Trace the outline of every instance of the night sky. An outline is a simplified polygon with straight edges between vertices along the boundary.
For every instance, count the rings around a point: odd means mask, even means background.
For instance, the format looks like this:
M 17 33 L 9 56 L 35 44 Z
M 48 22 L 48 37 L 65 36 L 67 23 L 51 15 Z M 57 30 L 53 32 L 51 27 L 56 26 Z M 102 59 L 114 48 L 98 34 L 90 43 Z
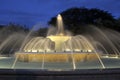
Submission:
M 74 7 L 80 7 L 93 8 L 97 8 L 110 12 L 108 13 L 112 13 L 112 15 L 116 18 L 120 17 L 120 0 L 0 0 L 0 24 L 7 24 L 11 22 L 18 24 L 26 25 L 30 27 L 31 27 L 36 24 L 38 24 L 38 23 L 43 25 L 47 24 L 47 23 L 51 18 L 51 17 L 55 16 L 59 13 L 69 8 Z

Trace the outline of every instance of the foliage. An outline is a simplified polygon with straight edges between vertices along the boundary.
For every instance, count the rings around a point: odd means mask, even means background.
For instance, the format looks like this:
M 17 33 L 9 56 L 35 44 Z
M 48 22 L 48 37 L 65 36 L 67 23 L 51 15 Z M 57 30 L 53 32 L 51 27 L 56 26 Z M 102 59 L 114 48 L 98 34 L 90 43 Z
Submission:
M 35 36 L 44 36 L 44 38 L 47 34 L 48 28 L 44 27 L 46 28 L 41 28 L 37 30 L 37 31 L 32 34 Z
M 66 29 L 70 30 L 71 31 L 76 34 L 78 34 L 83 33 L 86 27 L 83 25 L 90 25 L 88 24 L 97 25 L 99 27 L 104 27 L 102 26 L 113 29 L 118 30 L 119 27 L 116 25 L 118 25 L 117 23 L 119 22 L 115 22 L 118 20 L 114 19 L 114 18 L 111 14 L 106 11 L 98 9 L 92 8 L 93 9 L 81 8 L 71 8 L 69 9 L 68 9 L 60 13 L 62 15 L 64 24 Z M 53 17 L 48 23 L 48 24 L 56 26 L 56 17 Z

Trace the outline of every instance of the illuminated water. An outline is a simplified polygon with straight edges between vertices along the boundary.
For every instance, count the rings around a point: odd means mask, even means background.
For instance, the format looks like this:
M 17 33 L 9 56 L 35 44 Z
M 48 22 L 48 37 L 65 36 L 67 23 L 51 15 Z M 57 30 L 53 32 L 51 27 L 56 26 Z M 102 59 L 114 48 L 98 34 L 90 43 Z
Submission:
M 65 62 L 57 63 L 56 62 L 50 63 L 46 63 L 48 62 L 44 63 L 44 69 L 47 70 L 72 70 L 73 69 L 72 64 L 73 63 L 63 63 Z M 103 69 L 101 65 L 100 66 L 99 61 L 90 61 L 86 62 L 77 62 L 76 65 L 76 69 Z M 41 63 L 33 62 L 28 62 L 30 63 L 26 62 L 17 62 L 14 68 L 15 69 L 43 69 L 42 66 L 42 61 Z M 120 59 L 120 58 L 102 58 L 103 63 L 104 63 L 106 68 L 120 68 L 120 61 L 119 63 Z M 9 57 L 11 58 L 4 58 L 0 59 L 0 68 L 3 69 L 11 69 L 12 63 L 13 63 L 15 59 L 12 57 L 13 58 Z
M 62 70 L 81 69 L 96 69 L 115 68 L 120 68 L 120 58 L 119 54 L 120 54 L 119 50 L 120 46 L 119 47 L 120 41 L 119 36 L 120 36 L 117 32 L 109 30 L 105 31 L 100 31 L 102 30 L 94 27 L 90 27 L 91 31 L 90 35 L 89 33 L 88 33 L 84 35 L 79 35 L 73 36 L 67 33 L 67 31 L 65 31 L 63 26 L 62 17 L 59 15 L 58 14 L 57 21 L 57 28 L 55 33 L 47 35 L 47 37 L 35 37 L 31 39 L 29 38 L 32 31 L 27 35 L 22 44 L 20 49 L 11 57 L 0 57 L 0 68 L 3 69 L 33 69 L 52 70 Z M 54 59 L 52 59 L 55 54 L 59 56 L 60 53 L 61 55 L 65 57 L 64 53 L 65 54 L 71 54 L 67 57 L 70 57 L 68 61 L 61 61 L 61 59 L 57 57 L 54 57 Z M 2 51 L 4 45 L 9 45 L 9 41 L 13 40 L 13 37 L 10 37 L 4 41 L 1 45 L 0 47 L 0 51 Z M 85 54 L 89 56 L 92 54 L 95 56 L 88 58 L 82 57 L 82 54 Z M 42 54 L 44 55 L 40 58 L 36 58 L 37 53 L 38 54 Z M 53 55 L 51 56 L 52 57 L 46 57 L 50 54 L 49 53 Z M 29 56 L 25 56 L 25 54 L 30 55 L 32 54 L 32 56 L 30 57 Z M 82 59 L 78 61 L 76 60 L 77 58 L 81 58 Z M 79 54 L 79 56 L 74 56 L 75 54 Z M 92 60 L 93 57 L 96 60 Z M 51 59 L 53 60 L 51 62 L 50 59 Z M 18 57 L 21 56 L 22 54 L 22 57 Z M 30 58 L 26 58 L 26 57 L 28 57 Z M 47 60 L 47 61 L 44 60 L 48 59 Z M 58 61 L 58 62 L 56 61 L 57 59 Z M 92 31 L 93 28 L 93 33 Z

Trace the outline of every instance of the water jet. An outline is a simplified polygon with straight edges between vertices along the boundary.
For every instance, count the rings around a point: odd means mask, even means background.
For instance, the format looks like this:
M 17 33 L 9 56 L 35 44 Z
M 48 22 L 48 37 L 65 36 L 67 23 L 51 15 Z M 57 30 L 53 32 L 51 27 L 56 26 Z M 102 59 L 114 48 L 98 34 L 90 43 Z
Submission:
M 105 31 L 103 32 L 100 30 L 95 28 L 91 28 L 89 29 L 93 29 L 97 32 L 94 34 L 92 34 L 92 36 L 88 36 L 81 34 L 73 36 L 66 32 L 66 31 L 64 28 L 64 27 L 61 15 L 58 15 L 57 20 L 57 27 L 55 31 L 54 30 L 55 34 L 50 34 L 45 37 L 40 36 L 31 38 L 28 37 L 31 35 L 32 31 L 27 35 L 20 49 L 16 52 L 15 53 L 14 57 L 8 58 L 0 58 L 0 64 L 1 64 L 0 68 L 4 68 L 21 69 L 32 69 L 51 70 L 68 70 L 87 69 L 98 69 L 115 68 L 119 68 L 119 64 L 118 63 L 120 59 L 119 58 L 119 50 L 118 50 L 119 46 L 117 44 L 118 43 L 113 41 L 115 40 L 111 38 L 113 37 L 118 41 L 119 41 L 118 37 L 114 35 L 117 33 L 115 32 L 111 32 L 114 33 L 116 33 L 111 36 L 108 36 L 109 33 L 110 35 L 109 29 L 106 33 Z M 110 53 L 116 53 L 114 54 L 110 54 L 107 49 L 111 50 L 110 49 L 114 51 Z M 9 40 L 7 40 L 4 42 L 9 42 Z M 4 45 L 1 45 L 1 49 L 2 51 L 2 46 Z M 13 38 L 10 38 L 10 42 L 11 40 Z M 116 48 L 116 45 L 118 46 L 118 47 L 118 48 Z M 108 48 L 107 47 L 111 47 L 111 48 L 106 49 Z M 93 36 L 96 35 L 95 38 Z M 99 41 L 102 40 L 103 38 L 103 41 Z M 99 35 L 100 37 L 100 38 L 98 37 Z
M 73 67 L 73 69 L 76 69 L 76 62 L 82 62 L 86 61 L 99 60 L 99 62 L 102 66 L 104 69 L 105 67 L 100 57 L 100 55 L 95 49 L 93 45 L 85 36 L 81 35 L 72 36 L 65 34 L 65 30 L 64 29 L 61 15 L 59 14 L 57 17 L 57 30 L 55 35 L 50 35 L 46 37 L 37 37 L 33 38 L 27 43 L 25 45 L 21 51 L 17 52 L 16 53 L 16 59 L 12 67 L 13 69 L 14 65 L 15 67 L 16 61 L 27 62 L 42 62 L 42 70 L 45 63 L 45 62 L 48 63 L 57 62 L 57 63 L 61 62 L 68 63 L 72 63 Z

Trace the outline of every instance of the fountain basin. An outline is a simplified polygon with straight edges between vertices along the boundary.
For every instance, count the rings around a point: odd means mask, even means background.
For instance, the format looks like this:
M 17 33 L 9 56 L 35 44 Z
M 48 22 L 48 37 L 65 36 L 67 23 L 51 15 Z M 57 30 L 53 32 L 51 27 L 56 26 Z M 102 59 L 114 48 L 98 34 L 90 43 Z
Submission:
M 55 71 L 39 70 L 35 70 L 27 69 L 29 70 L 21 69 L 0 69 L 0 79 L 5 80 L 18 80 L 16 79 L 21 80 L 35 80 L 33 79 L 38 80 L 67 80 L 65 79 L 70 80 L 81 80 L 79 79 L 86 80 L 93 80 L 91 79 L 98 80 L 119 80 L 120 78 L 120 69 L 118 68 L 114 69 L 95 69 L 87 70 L 89 69 L 85 70 L 79 70 L 63 71 Z
M 95 53 L 76 53 L 78 52 L 75 53 L 71 53 L 73 54 L 69 53 L 60 52 L 62 53 L 58 52 L 60 53 L 51 53 L 53 52 L 49 53 L 44 53 L 46 54 L 42 53 L 35 53 L 31 52 L 27 53 L 29 52 L 23 53 L 25 52 L 21 53 L 23 52 L 17 52 L 16 55 L 18 59 L 17 58 L 18 61 L 27 62 L 43 62 L 44 59 L 44 62 L 72 62 L 74 60 L 76 62 L 90 61 L 91 59 L 91 61 L 94 60 L 98 60 L 98 58 Z

